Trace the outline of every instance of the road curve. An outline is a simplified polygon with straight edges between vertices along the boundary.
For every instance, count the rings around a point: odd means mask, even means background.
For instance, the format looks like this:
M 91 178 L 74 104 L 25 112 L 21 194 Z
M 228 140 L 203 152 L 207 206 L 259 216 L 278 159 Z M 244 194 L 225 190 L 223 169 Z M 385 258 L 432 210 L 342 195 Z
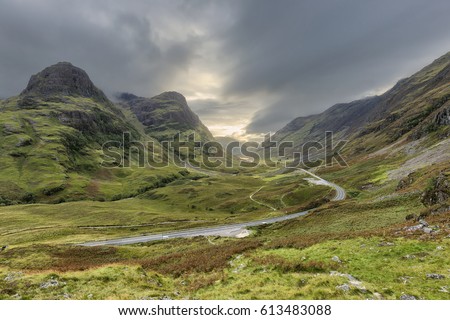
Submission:
M 271 218 L 252 221 L 241 223 L 200 228 L 194 228 L 155 234 L 132 237 L 90 242 L 83 243 L 78 245 L 91 247 L 94 246 L 108 246 L 127 245 L 147 242 L 161 240 L 165 240 L 175 238 L 186 238 L 198 236 L 226 236 L 239 234 L 243 230 L 248 227 L 252 227 L 290 220 L 303 216 L 309 213 L 309 211 L 303 211 L 297 213 Z M 331 201 L 340 201 L 345 199 L 346 195 L 345 190 L 341 187 L 335 184 L 325 180 L 306 170 L 299 169 L 319 180 L 323 184 L 335 189 L 336 194 Z
M 340 201 L 345 199 L 346 198 L 346 194 L 345 190 L 341 187 L 318 176 L 311 172 L 304 169 L 298 169 L 301 171 L 311 176 L 319 181 L 324 185 L 327 185 L 336 190 L 336 195 L 330 200 L 333 201 Z

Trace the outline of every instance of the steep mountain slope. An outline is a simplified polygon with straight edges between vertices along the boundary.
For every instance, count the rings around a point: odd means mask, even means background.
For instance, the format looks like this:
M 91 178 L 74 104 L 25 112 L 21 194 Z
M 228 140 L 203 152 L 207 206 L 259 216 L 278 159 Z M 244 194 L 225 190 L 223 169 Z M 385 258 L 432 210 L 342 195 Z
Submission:
M 349 154 L 354 155 L 373 152 L 401 139 L 416 140 L 425 136 L 448 137 L 449 133 L 450 81 L 450 52 L 449 52 L 407 79 L 400 80 L 394 87 L 382 95 L 346 103 L 335 105 L 321 114 L 297 118 L 276 133 L 274 137 L 276 141 L 292 141 L 297 148 L 307 141 L 322 140 L 326 131 L 333 131 L 337 137 L 352 140 L 347 149 Z
M 128 93 L 124 93 L 118 96 L 122 106 L 127 109 L 131 110 L 145 127 L 145 132 L 160 141 L 169 140 L 176 134 L 180 132 L 185 135 L 195 132 L 202 141 L 212 141 L 213 137 L 206 126 L 202 123 L 197 115 L 190 109 L 184 96 L 176 92 L 165 92 L 157 96 L 149 98 L 138 97 Z
M 280 130 L 276 132 L 273 139 L 280 142 L 285 141 L 292 141 L 297 148 L 307 141 L 319 141 L 323 140 L 325 131 L 332 131 L 338 137 L 345 138 L 355 133 L 362 129 L 369 119 L 371 109 L 380 102 L 381 98 L 376 96 L 347 103 L 336 104 L 324 112 L 320 114 L 296 118 Z
M 138 188 L 144 188 L 159 179 L 148 169 L 138 173 L 131 169 L 119 168 L 106 169 L 101 166 L 103 160 L 101 150 L 102 144 L 108 141 L 122 142 L 124 132 L 130 132 L 132 139 L 139 140 L 141 135 L 138 130 L 127 120 L 122 111 L 115 106 L 91 81 L 86 72 L 66 62 L 51 66 L 31 77 L 28 86 L 19 96 L 0 101 L 0 203 L 7 204 L 41 201 L 57 202 L 84 199 L 107 199 L 120 198 L 137 192 Z M 177 171 L 170 169 L 160 169 L 161 175 Z

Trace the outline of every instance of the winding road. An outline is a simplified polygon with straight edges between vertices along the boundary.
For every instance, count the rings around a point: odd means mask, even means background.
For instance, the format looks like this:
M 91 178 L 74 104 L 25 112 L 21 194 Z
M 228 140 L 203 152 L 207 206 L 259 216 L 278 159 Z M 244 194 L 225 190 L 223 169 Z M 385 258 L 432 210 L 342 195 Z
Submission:
M 127 245 L 147 242 L 160 240 L 164 240 L 176 238 L 187 238 L 199 236 L 238 236 L 245 232 L 247 227 L 252 227 L 275 223 L 289 220 L 304 216 L 310 212 L 308 211 L 304 211 L 277 217 L 240 223 L 200 228 L 195 228 L 155 234 L 132 237 L 90 242 L 79 244 L 82 246 L 86 246 L 90 247 L 95 246 L 108 246 Z M 335 196 L 330 201 L 340 201 L 345 199 L 346 195 L 345 190 L 341 187 L 333 183 L 323 179 L 316 175 L 304 169 L 298 169 L 314 178 L 317 184 L 327 185 L 336 190 Z

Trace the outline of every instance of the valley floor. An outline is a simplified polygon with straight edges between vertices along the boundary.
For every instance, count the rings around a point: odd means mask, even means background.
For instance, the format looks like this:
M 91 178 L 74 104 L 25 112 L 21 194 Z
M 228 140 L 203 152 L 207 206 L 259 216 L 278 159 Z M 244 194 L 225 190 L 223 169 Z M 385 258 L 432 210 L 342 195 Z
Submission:
M 31 205 L 4 207 L 0 209 L 2 220 L 0 243 L 9 246 L 0 253 L 0 299 L 375 299 L 450 299 L 450 215 L 448 211 L 426 216 L 424 220 L 404 220 L 408 216 L 418 216 L 425 211 L 416 189 L 396 191 L 396 182 L 386 180 L 385 173 L 391 167 L 377 161 L 378 165 L 365 177 L 348 175 L 362 168 L 356 165 L 340 171 L 326 170 L 319 174 L 328 180 L 343 185 L 349 192 L 348 200 L 324 203 L 335 195 L 327 186 L 310 184 L 307 180 L 308 176 L 291 173 L 256 174 L 252 176 L 212 176 L 193 181 L 178 181 L 152 192 L 151 199 L 139 198 L 108 202 L 82 202 L 53 205 Z M 253 227 L 249 236 L 241 239 L 210 236 L 160 241 L 115 247 L 111 246 L 85 247 L 72 245 L 77 243 L 186 227 L 228 223 L 281 215 L 317 207 L 309 215 L 281 223 Z M 353 188 L 360 183 L 356 179 L 373 182 L 369 189 Z M 249 198 L 256 191 L 254 198 L 263 203 L 259 205 Z M 263 204 L 268 204 L 278 210 L 270 210 Z

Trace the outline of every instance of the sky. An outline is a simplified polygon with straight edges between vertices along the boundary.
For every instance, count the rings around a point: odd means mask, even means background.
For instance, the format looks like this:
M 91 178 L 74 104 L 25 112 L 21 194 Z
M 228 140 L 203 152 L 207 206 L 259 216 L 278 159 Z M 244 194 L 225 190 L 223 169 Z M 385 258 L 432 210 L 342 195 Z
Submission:
M 446 0 L 321 0 L 220 0 L 215 1 L 201 0 L 122 1 L 104 0 L 89 1 L 83 0 L 0 0 L 0 99 L 16 95 L 25 88 L 30 76 L 48 66 L 61 61 L 68 61 L 86 71 L 96 85 L 111 97 L 120 92 L 128 92 L 141 96 L 150 97 L 165 91 L 177 91 L 185 95 L 190 106 L 215 135 L 244 139 L 257 138 L 268 132 L 275 132 L 296 117 L 319 113 L 336 103 L 349 101 L 384 92 L 400 79 L 410 75 L 450 50 L 450 2 Z

